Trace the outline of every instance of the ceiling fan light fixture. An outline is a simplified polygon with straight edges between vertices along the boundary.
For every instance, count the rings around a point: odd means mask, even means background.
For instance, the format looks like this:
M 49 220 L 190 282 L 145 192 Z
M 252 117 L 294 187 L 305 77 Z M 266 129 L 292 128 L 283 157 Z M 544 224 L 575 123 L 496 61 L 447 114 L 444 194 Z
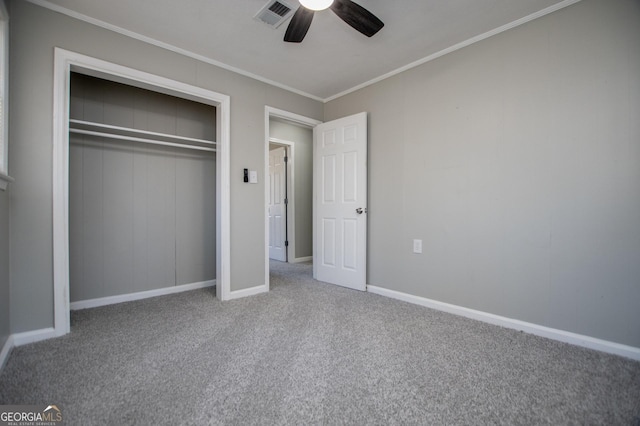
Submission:
M 322 10 L 330 7 L 333 12 L 341 19 L 350 26 L 367 37 L 371 37 L 384 27 L 384 23 L 369 11 L 363 7 L 351 0 L 299 0 L 301 7 L 298 7 L 290 21 L 284 36 L 284 41 L 291 43 L 300 43 L 304 38 L 312 22 L 314 16 L 315 10 Z
M 323 10 L 329 8 L 332 4 L 334 0 L 299 0 L 300 4 L 306 8 L 311 10 L 318 11 Z

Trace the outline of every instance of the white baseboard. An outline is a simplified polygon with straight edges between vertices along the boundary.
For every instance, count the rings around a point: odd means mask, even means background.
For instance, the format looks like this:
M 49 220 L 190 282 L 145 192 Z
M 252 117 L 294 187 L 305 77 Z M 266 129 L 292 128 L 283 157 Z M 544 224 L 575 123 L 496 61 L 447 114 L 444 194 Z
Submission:
M 82 301 L 73 302 L 69 305 L 71 310 L 75 310 L 91 308 L 113 304 L 138 300 L 153 297 L 167 295 L 187 291 L 214 286 L 216 284 L 216 280 L 210 280 L 201 282 L 193 283 L 170 287 L 163 288 L 152 290 L 133 293 L 86 300 Z
M 13 335 L 9 335 L 7 339 L 0 352 L 0 373 L 1 373 L 5 365 L 14 346 L 13 337 Z
M 312 256 L 308 256 L 306 257 L 300 257 L 289 260 L 289 263 L 299 263 L 308 262 L 313 260 L 313 258 Z
M 258 286 L 240 290 L 231 291 L 227 300 L 232 300 L 255 295 L 268 292 L 268 287 L 265 285 Z
M 12 334 L 13 340 L 13 344 L 15 347 L 37 342 L 60 336 L 56 332 L 54 328 L 46 328 L 42 329 L 19 333 Z
M 574 333 L 522 321 L 450 304 L 379 287 L 368 285 L 367 291 L 380 295 L 441 311 L 508 328 L 555 340 L 628 358 L 640 361 L 640 348 L 621 344 Z
M 53 338 L 58 336 L 53 328 L 47 328 L 28 332 L 16 333 L 9 336 L 0 352 L 0 373 L 6 364 L 6 363 L 13 348 L 19 346 Z

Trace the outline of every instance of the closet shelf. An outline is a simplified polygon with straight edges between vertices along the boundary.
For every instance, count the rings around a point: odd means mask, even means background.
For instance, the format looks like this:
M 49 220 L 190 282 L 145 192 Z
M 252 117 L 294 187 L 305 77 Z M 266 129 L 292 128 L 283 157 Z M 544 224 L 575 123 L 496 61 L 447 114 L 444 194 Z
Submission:
M 109 138 L 124 141 L 129 141 L 184 148 L 216 152 L 216 142 L 207 140 L 186 137 L 155 132 L 140 130 L 130 128 L 74 119 L 69 119 L 69 131 L 72 133 Z

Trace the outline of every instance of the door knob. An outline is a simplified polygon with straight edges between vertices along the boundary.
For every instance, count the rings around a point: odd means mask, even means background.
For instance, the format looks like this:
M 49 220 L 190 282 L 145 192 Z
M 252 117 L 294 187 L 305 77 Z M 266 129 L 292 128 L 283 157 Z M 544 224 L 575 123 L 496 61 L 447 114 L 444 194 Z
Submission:
M 366 212 L 366 210 L 362 208 L 357 208 L 356 211 L 357 214 L 363 214 L 361 213 Z

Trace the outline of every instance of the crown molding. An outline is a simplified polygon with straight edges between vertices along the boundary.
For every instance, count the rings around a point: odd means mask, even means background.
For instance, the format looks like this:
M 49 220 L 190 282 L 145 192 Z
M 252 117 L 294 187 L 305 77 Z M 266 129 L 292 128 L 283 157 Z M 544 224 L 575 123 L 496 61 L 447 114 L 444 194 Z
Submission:
M 261 82 L 317 101 L 324 102 L 322 98 L 291 87 L 250 72 L 213 59 L 203 55 L 143 35 L 91 17 L 52 3 L 46 0 L 26 0 L 30 3 L 70 17 L 114 32 L 182 55 L 238 74 Z
M 324 99 L 325 103 L 336 99 L 399 74 L 403 72 L 419 66 L 453 52 L 519 26 L 574 4 L 582 0 L 565 0 L 561 2 L 519 19 L 474 37 L 432 54 L 426 57 L 408 64 L 371 80 Z
M 486 39 L 567 7 L 577 3 L 582 0 L 564 0 L 556 4 L 524 17 L 444 49 L 375 78 L 329 97 L 322 98 L 261 76 L 196 53 L 111 24 L 54 4 L 47 0 L 27 0 L 28 2 L 88 23 L 120 34 L 188 57 L 241 75 L 310 99 L 326 103 L 354 92 L 441 57 Z

